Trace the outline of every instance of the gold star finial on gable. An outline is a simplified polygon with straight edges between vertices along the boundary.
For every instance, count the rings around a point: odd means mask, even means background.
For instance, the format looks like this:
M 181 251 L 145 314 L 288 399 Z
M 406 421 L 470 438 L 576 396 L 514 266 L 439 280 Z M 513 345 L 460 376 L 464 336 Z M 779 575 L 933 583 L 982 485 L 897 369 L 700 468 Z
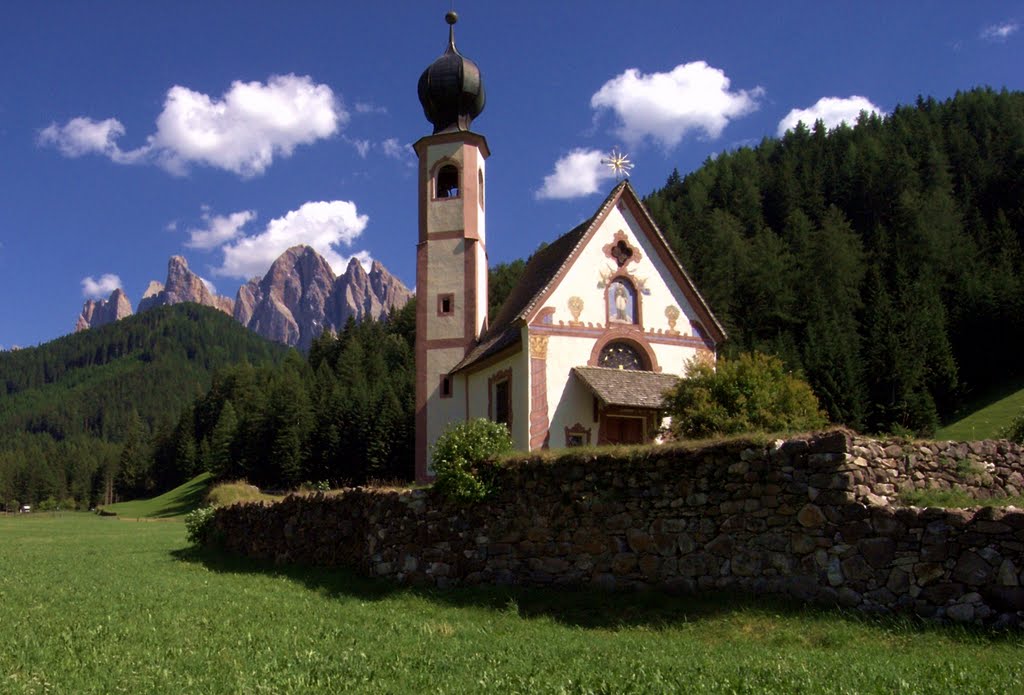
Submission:
M 617 147 L 612 149 L 608 157 L 602 160 L 602 163 L 611 168 L 614 173 L 617 180 L 629 177 L 629 173 L 634 167 L 627 154 L 623 154 Z

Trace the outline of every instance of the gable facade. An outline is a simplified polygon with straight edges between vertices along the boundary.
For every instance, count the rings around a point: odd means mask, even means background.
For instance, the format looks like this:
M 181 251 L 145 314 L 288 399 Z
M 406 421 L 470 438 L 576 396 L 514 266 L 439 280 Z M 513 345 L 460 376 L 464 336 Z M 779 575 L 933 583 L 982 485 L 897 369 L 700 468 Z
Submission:
M 532 260 L 524 272 L 524 282 L 540 286 L 515 318 L 502 317 L 510 327 L 499 324 L 480 341 L 483 347 L 498 334 L 514 334 L 500 350 L 472 352 L 456 371 L 466 380 L 468 418 L 483 417 L 507 422 L 517 449 L 531 449 L 652 440 L 661 424 L 660 395 L 683 372 L 687 361 L 696 357 L 714 358 L 716 345 L 725 335 L 673 255 L 628 183 L 617 186 L 593 218 L 582 228 L 555 242 L 563 246 L 561 264 L 541 262 L 551 273 L 544 283 L 530 276 Z M 510 398 L 510 408 L 497 408 L 503 398 Z

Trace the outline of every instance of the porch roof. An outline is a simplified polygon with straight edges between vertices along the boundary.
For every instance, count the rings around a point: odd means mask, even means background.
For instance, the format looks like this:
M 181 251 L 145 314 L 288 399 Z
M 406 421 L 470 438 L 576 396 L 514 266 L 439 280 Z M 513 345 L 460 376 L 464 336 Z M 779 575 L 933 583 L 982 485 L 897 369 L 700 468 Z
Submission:
M 654 409 L 663 408 L 664 394 L 678 382 L 678 376 L 671 374 L 661 374 L 652 372 L 627 370 L 598 367 L 576 367 L 572 370 L 604 405 Z

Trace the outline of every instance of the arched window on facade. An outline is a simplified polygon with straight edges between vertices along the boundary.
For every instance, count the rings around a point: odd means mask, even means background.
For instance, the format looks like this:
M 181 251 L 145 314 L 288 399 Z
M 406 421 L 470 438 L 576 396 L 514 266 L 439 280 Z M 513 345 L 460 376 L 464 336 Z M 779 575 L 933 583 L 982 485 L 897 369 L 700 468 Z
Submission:
M 481 209 L 484 209 L 484 178 L 482 168 L 478 172 L 478 187 L 479 205 Z
M 438 170 L 435 183 L 435 198 L 457 198 L 460 194 L 460 190 L 459 171 L 457 167 L 451 164 L 446 164 Z
M 627 341 L 612 341 L 602 348 L 598 358 L 598 366 L 617 369 L 641 371 L 648 371 L 649 367 L 640 351 Z

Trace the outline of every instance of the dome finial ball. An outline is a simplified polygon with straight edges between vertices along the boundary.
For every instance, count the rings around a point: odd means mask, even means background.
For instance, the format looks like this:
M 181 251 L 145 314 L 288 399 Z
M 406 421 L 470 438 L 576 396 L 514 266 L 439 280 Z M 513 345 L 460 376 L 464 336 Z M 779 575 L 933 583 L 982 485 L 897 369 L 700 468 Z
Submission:
M 445 18 L 446 22 L 450 25 L 454 25 L 458 20 L 458 14 L 453 10 L 446 13 Z

